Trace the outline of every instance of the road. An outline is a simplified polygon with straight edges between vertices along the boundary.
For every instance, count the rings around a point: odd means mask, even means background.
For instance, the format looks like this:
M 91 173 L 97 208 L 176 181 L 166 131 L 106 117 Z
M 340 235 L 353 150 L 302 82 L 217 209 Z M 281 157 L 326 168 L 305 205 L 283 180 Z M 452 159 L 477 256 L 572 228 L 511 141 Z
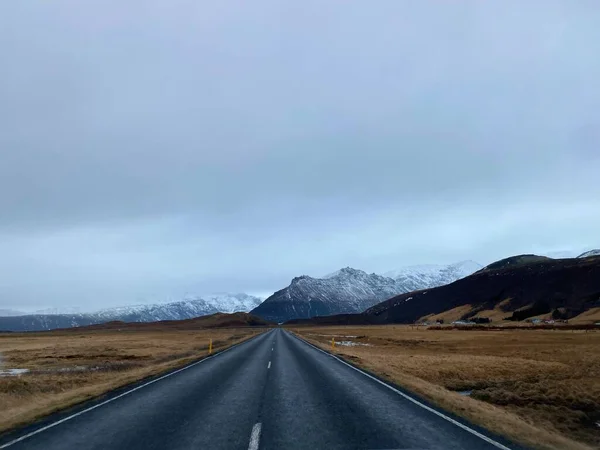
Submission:
M 482 450 L 515 448 L 509 444 L 480 434 L 471 427 L 459 424 L 446 415 L 410 400 L 394 389 L 302 341 L 285 330 L 275 329 L 208 359 L 160 379 L 78 412 L 74 415 L 58 415 L 37 428 L 23 430 L 22 434 L 0 441 L 0 447 L 14 450 L 117 449 L 121 450 L 178 449 L 238 449 L 243 450 L 318 449 L 457 449 Z

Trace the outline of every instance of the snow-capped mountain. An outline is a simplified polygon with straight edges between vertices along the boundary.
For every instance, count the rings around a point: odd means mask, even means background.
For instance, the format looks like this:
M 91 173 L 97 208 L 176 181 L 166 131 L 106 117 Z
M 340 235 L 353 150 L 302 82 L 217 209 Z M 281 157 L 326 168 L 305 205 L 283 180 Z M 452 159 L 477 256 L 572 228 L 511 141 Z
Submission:
M 411 266 L 384 273 L 383 275 L 392 278 L 401 284 L 402 293 L 417 290 L 431 288 L 448 284 L 470 275 L 483 268 L 481 264 L 468 260 L 448 265 L 425 265 Z
M 230 313 L 235 312 L 247 312 L 261 303 L 262 299 L 242 293 L 243 294 L 217 294 L 204 297 L 190 297 L 182 301 L 160 304 L 126 306 L 106 309 L 90 313 L 52 314 L 36 314 L 6 317 L 0 317 L 0 330 L 9 331 L 34 331 L 83 326 L 113 321 L 132 322 L 148 322 L 168 320 L 179 320 L 188 319 L 220 312 Z
M 182 320 L 221 312 L 225 313 L 248 312 L 260 304 L 262 299 L 242 293 L 238 294 L 229 294 L 223 293 L 200 297 L 188 297 L 182 301 L 160 304 L 126 306 L 102 310 L 92 314 L 106 321 L 118 320 L 126 322 L 146 322 L 166 320 Z
M 92 316 L 98 319 L 98 323 L 111 321 L 136 322 L 150 322 L 164 320 L 179 320 L 192 318 L 215 313 L 220 311 L 216 307 L 200 297 L 181 301 L 162 304 L 138 305 L 127 306 L 104 309 L 91 314 L 86 314 L 86 316 Z
M 578 256 L 578 258 L 584 258 L 596 256 L 600 256 L 600 249 L 595 249 L 586 252 Z
M 289 286 L 277 292 L 267 299 L 250 313 L 268 320 L 282 322 L 296 318 L 309 318 L 314 316 L 361 312 L 367 308 L 398 293 L 399 286 L 395 280 L 375 274 L 371 274 L 347 267 L 324 278 L 313 278 L 306 275 L 294 278 Z
M 227 313 L 244 312 L 249 312 L 260 304 L 265 299 L 243 293 L 236 294 L 220 293 L 209 295 L 204 297 L 208 302 L 213 305 L 221 312 Z
M 283 322 L 288 320 L 318 316 L 361 312 L 378 303 L 399 294 L 448 284 L 469 275 L 483 267 L 479 264 L 469 260 L 447 266 L 439 265 L 413 266 L 386 273 L 382 276 L 350 268 L 345 268 L 321 278 L 305 276 L 294 278 L 289 286 L 275 293 L 251 312 L 256 315 L 270 321 Z

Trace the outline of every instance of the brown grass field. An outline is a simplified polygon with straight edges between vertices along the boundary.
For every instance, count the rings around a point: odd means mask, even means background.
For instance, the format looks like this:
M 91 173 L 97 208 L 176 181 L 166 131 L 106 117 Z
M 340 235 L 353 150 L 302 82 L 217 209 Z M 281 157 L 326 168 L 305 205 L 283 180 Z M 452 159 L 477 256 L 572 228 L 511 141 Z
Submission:
M 582 449 L 600 448 L 600 331 L 546 330 L 461 330 L 389 325 L 385 326 L 290 327 L 291 331 L 316 344 L 345 358 L 349 361 L 401 386 L 438 405 L 494 432 L 531 447 L 545 449 Z M 460 395 L 459 391 L 471 391 L 470 396 Z M 332 337 L 338 342 L 332 351 L 331 344 Z
M 98 396 L 113 389 L 185 364 L 207 355 L 209 339 L 213 339 L 213 350 L 218 351 L 256 335 L 264 330 L 248 328 L 175 329 L 146 326 L 139 329 L 76 329 L 52 332 L 34 333 L 0 333 L 0 370 L 15 369 L 30 369 L 29 373 L 18 376 L 0 376 L 0 432 L 25 424 L 53 412 Z

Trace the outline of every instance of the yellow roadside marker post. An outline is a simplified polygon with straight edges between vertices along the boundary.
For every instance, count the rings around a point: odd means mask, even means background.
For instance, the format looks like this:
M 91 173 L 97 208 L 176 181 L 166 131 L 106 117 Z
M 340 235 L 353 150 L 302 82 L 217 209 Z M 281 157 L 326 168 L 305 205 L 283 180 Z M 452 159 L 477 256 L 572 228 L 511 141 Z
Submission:
M 211 355 L 212 353 L 212 339 L 209 339 L 209 345 L 208 354 Z
M 335 341 L 333 337 L 332 336 L 331 345 L 332 349 L 335 349 Z

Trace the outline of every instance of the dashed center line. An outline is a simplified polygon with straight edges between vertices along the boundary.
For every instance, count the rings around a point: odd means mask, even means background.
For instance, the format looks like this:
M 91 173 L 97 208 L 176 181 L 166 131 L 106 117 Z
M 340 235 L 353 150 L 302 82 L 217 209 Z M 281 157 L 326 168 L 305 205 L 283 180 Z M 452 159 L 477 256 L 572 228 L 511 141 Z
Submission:
M 271 365 L 271 361 L 269 361 L 267 368 L 268 369 L 270 369 Z
M 251 434 L 248 450 L 258 450 L 259 446 L 262 423 L 256 423 L 253 428 Z

